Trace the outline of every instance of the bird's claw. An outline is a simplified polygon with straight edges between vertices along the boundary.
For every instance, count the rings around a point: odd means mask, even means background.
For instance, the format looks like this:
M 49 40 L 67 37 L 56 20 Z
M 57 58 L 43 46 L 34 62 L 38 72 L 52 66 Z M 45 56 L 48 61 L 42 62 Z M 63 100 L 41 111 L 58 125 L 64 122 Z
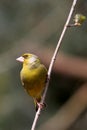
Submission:
M 42 109 L 47 106 L 46 105 L 45 103 L 41 103 L 37 102 L 38 108 Z

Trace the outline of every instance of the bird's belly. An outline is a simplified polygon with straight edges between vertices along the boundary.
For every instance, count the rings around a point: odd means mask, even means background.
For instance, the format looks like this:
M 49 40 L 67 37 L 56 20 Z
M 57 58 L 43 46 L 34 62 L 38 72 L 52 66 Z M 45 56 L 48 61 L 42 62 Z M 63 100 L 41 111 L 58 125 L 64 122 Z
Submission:
M 24 82 L 24 87 L 30 96 L 34 97 L 35 98 L 40 97 L 44 88 L 44 82 L 40 81 L 30 81 L 27 83 L 28 82 Z
M 21 74 L 21 80 L 23 84 L 24 87 L 30 96 L 37 98 L 37 97 L 41 96 L 43 90 L 45 85 L 46 76 L 47 72 L 45 68 L 41 65 L 42 66 L 37 69 L 24 69 L 26 68 L 22 69 Z

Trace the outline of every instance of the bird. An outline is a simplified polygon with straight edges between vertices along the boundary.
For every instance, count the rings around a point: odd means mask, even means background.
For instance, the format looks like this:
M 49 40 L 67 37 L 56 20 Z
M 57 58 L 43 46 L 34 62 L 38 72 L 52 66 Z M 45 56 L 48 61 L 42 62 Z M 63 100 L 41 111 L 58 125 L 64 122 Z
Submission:
M 35 55 L 30 53 L 26 53 L 16 59 L 18 61 L 22 63 L 23 64 L 22 68 L 20 72 L 20 77 L 22 84 L 24 88 L 31 97 L 33 98 L 35 106 L 36 111 L 37 111 L 39 106 L 41 107 L 45 106 L 44 104 L 46 103 L 41 104 L 40 102 L 42 97 L 43 91 L 45 88 L 45 86 L 47 78 L 47 68 L 43 65 L 38 57 L 38 56 Z

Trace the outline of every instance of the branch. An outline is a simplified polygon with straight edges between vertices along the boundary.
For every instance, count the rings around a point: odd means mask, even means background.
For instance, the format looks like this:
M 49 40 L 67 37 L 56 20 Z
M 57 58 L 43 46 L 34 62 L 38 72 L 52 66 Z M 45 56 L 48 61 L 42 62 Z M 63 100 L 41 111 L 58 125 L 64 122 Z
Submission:
M 57 60 L 55 66 L 54 70 L 56 73 L 60 73 L 64 75 L 72 76 L 76 78 L 78 78 L 87 79 L 87 62 L 86 58 L 77 57 L 73 56 L 69 56 L 61 53 L 59 55 L 59 60 Z
M 69 14 L 66 22 L 60 37 L 57 45 L 55 51 L 51 60 L 51 61 L 48 71 L 48 75 L 47 79 L 48 79 L 46 83 L 46 86 L 44 91 L 43 96 L 41 100 L 41 103 L 45 103 L 44 102 L 48 88 L 51 74 L 53 66 L 57 56 L 57 54 L 59 50 L 60 45 L 62 41 L 67 28 L 67 24 L 68 25 L 71 18 L 72 14 L 74 10 L 74 8 L 76 4 L 77 0 L 73 0 L 73 1 Z M 35 130 L 35 129 L 37 122 L 38 119 L 41 111 L 41 108 L 39 107 L 37 112 L 36 113 L 32 126 L 31 130 Z
M 77 120 L 80 115 L 87 107 L 87 82 L 86 82 L 84 83 L 82 84 L 84 85 L 79 86 L 79 88 L 70 98 L 55 114 L 54 116 L 44 123 L 42 124 L 38 130 L 48 130 L 46 129 L 53 130 L 66 130 Z

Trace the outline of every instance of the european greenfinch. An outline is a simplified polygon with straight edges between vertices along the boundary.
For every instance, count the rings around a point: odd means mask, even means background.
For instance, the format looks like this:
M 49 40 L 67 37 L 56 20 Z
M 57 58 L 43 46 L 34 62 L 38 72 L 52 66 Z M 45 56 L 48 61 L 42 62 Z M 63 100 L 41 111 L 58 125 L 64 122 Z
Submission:
M 26 53 L 24 54 L 20 57 L 16 59 L 18 61 L 23 63 L 23 67 L 20 73 L 20 76 L 22 84 L 25 89 L 30 96 L 33 97 L 36 109 L 37 112 L 38 107 L 40 104 L 42 94 L 45 87 L 45 84 L 47 76 L 47 71 L 46 67 L 42 64 L 37 56 L 33 54 Z

